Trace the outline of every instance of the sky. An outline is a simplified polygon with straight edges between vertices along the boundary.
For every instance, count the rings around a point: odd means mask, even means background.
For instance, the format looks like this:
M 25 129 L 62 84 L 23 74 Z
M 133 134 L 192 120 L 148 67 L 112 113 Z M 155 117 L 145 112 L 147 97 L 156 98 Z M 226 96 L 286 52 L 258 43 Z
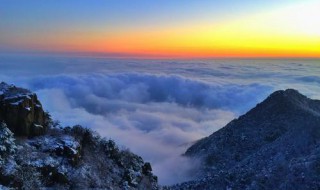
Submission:
M 213 0 L 73 0 L 0 0 L 0 81 L 30 89 L 36 93 L 47 111 L 65 127 L 79 124 L 93 129 L 104 137 L 113 139 L 121 146 L 127 147 L 146 161 L 151 162 L 154 172 L 159 178 L 160 184 L 173 184 L 190 179 L 190 172 L 198 164 L 181 156 L 192 143 L 218 130 L 233 119 L 245 113 L 276 90 L 294 88 L 311 98 L 320 99 L 320 69 L 319 65 L 320 51 L 320 0 L 227 0 L 223 1 Z M 318 59 L 261 59 L 261 57 L 309 58 L 314 57 Z M 260 59 L 192 59 L 195 58 L 237 58 L 247 57 Z M 178 60 L 170 58 L 183 58 Z
M 82 0 L 48 0 L 44 1 L 38 0 L 19 1 L 15 0 L 0 0 L 0 52 L 29 52 L 44 53 L 42 52 L 88 55 L 102 55 L 107 57 L 178 58 L 221 57 L 320 57 L 320 0 L 284 0 L 280 1 L 244 0 L 240 1 L 194 0 L 187 1 L 179 0 L 164 0 L 160 1 L 138 0 L 92 0 L 88 1 Z

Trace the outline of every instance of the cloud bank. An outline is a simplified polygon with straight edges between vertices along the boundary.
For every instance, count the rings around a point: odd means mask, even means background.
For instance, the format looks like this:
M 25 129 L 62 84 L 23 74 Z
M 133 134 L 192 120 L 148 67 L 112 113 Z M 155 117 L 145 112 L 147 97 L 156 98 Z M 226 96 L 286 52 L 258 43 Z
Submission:
M 155 173 L 159 178 L 160 184 L 171 184 L 181 182 L 192 178 L 192 172 L 196 164 L 181 156 L 189 145 L 201 138 L 209 135 L 220 128 L 239 115 L 244 113 L 261 101 L 270 93 L 278 89 L 295 88 L 312 97 L 317 97 L 320 91 L 318 85 L 320 69 L 318 66 L 308 62 L 294 63 L 290 61 L 276 62 L 266 62 L 260 60 L 256 62 L 228 61 L 215 62 L 205 61 L 182 61 L 178 62 L 146 61 L 121 61 L 99 59 L 77 58 L 50 58 L 46 57 L 23 59 L 15 57 L 0 60 L 0 65 L 2 69 L 0 73 L 1 80 L 31 89 L 37 93 L 43 105 L 51 114 L 54 118 L 60 120 L 63 125 L 71 125 L 80 124 L 96 130 L 103 136 L 114 139 L 117 143 L 130 149 L 141 156 L 147 161 L 151 162 Z M 23 63 L 28 65 L 19 67 Z M 308 68 L 313 68 L 310 72 Z
M 193 142 L 208 135 L 222 127 L 239 113 L 253 106 L 260 94 L 265 96 L 271 87 L 257 84 L 245 85 L 217 85 L 195 80 L 191 80 L 180 76 L 127 73 L 109 75 L 95 74 L 75 76 L 61 75 L 31 78 L 26 81 L 28 88 L 35 90 L 46 107 L 54 117 L 59 119 L 65 125 L 73 125 L 79 123 L 97 130 L 100 134 L 114 139 L 119 143 L 129 148 L 153 164 L 154 170 L 162 184 L 171 184 L 188 179 L 186 174 L 191 170 L 194 165 L 189 163 L 186 158 L 181 157 L 188 145 Z

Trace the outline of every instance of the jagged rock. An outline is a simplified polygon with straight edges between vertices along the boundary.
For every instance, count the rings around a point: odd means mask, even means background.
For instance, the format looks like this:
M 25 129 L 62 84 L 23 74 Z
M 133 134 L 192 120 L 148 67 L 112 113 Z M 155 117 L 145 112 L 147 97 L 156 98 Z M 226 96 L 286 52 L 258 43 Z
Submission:
M 7 124 L 9 128 L 15 135 L 20 136 L 33 136 L 42 135 L 46 132 L 47 128 L 47 122 L 46 124 L 48 118 L 42 108 L 41 104 L 37 98 L 36 94 L 33 93 L 28 90 L 16 87 L 2 82 L 0 85 L 0 120 L 2 120 Z
M 0 123 L 0 188 L 11 187 L 15 189 L 110 189 L 118 190 L 123 189 L 146 189 L 155 190 L 159 188 L 157 182 L 157 177 L 152 174 L 150 164 L 144 162 L 142 158 L 132 153 L 128 150 L 121 150 L 113 140 L 107 140 L 102 138 L 96 133 L 89 129 L 80 126 L 68 127 L 63 128 L 51 121 L 50 116 L 43 111 L 41 104 L 38 100 L 36 95 L 27 90 L 8 85 L 4 83 L 0 83 L 0 121 L 3 120 L 7 123 Z M 21 138 L 16 136 L 31 137 L 33 138 Z
M 151 164 L 145 163 L 142 158 L 132 153 L 128 150 L 122 150 L 111 140 L 107 140 L 102 138 L 88 129 L 76 125 L 73 129 L 69 127 L 64 129 L 56 128 L 48 130 L 47 134 L 40 136 L 27 139 L 23 138 L 17 142 L 18 150 L 9 152 L 10 160 L 13 163 L 0 163 L 0 185 L 21 189 L 29 189 L 34 186 L 52 189 L 126 189 L 147 189 L 154 190 L 158 189 L 157 177 L 152 174 Z M 8 169 L 11 172 L 3 172 Z
M 78 163 L 81 157 L 81 150 L 82 148 L 80 143 L 73 137 L 69 135 L 60 135 L 55 137 L 49 136 L 43 136 L 31 139 L 28 142 L 30 145 L 36 148 L 40 151 L 43 152 L 50 153 L 51 155 L 60 156 L 67 160 L 68 160 L 68 162 L 74 166 Z
M 202 167 L 197 175 L 200 181 L 187 182 L 173 187 L 171 189 L 285 189 L 319 189 L 320 187 L 320 121 L 320 101 L 310 99 L 295 90 L 290 89 L 283 91 L 277 91 L 272 94 L 264 101 L 244 115 L 232 121 L 220 130 L 205 138 L 200 140 L 192 146 L 186 151 L 185 155 L 194 159 L 198 159 L 202 160 Z
M 143 174 L 147 175 L 150 174 L 151 174 L 152 170 L 151 164 L 148 162 L 147 162 L 143 165 L 142 170 Z

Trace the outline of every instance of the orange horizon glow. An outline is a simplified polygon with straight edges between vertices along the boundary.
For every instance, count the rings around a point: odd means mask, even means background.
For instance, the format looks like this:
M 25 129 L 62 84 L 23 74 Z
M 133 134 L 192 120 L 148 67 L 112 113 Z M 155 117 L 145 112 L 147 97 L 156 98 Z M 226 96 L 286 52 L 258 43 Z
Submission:
M 63 28 L 46 35 L 37 35 L 24 39 L 10 40 L 11 46 L 32 50 L 38 50 L 50 52 L 72 53 L 109 55 L 133 57 L 152 58 L 221 58 L 228 57 L 233 58 L 237 57 L 242 58 L 250 57 L 255 58 L 263 57 L 278 58 L 294 57 L 301 58 L 320 58 L 320 10 L 320 2 L 316 1 L 309 1 L 306 3 L 299 3 L 276 9 L 243 16 L 236 19 L 223 20 L 219 22 L 201 21 L 192 21 L 176 25 L 145 27 L 141 27 L 118 30 L 111 30 L 106 26 L 99 26 L 99 28 L 80 29 L 76 32 L 71 28 Z

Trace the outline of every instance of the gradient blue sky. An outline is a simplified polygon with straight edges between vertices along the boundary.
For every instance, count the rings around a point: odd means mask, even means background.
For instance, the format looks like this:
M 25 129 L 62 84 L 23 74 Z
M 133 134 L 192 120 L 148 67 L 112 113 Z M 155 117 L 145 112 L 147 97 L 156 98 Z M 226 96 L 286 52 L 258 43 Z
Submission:
M 166 52 L 175 51 L 188 53 L 188 49 L 181 48 L 195 43 L 194 40 L 187 43 L 181 43 L 192 36 L 200 36 L 203 34 L 192 31 L 184 34 L 183 28 L 197 30 L 198 26 L 202 32 L 210 31 L 212 25 L 231 22 L 240 18 L 244 18 L 248 20 L 248 16 L 258 15 L 261 13 L 267 13 L 273 10 L 303 2 L 296 0 L 288 0 L 278 1 L 274 0 L 266 1 L 259 0 L 227 1 L 203 0 L 204 1 L 194 0 L 187 1 L 179 0 L 174 1 L 170 0 L 156 1 L 138 0 L 134 1 L 130 0 L 92 0 L 88 1 L 78 0 L 45 0 L 47 1 L 35 0 L 22 1 L 14 0 L 0 0 L 0 48 L 3 50 L 52 50 L 106 52 L 129 53 L 136 53 L 140 51 L 151 52 Z M 168 43 L 159 45 L 151 40 L 145 39 L 156 45 L 139 45 L 139 41 L 133 42 L 129 48 L 117 38 L 122 39 L 133 38 L 136 34 L 143 36 L 147 33 L 154 34 L 153 36 L 159 37 L 159 41 L 168 41 Z M 160 31 L 176 31 L 179 26 L 185 38 L 179 41 L 170 43 L 174 37 L 169 34 L 155 34 Z M 219 47 L 209 48 L 207 44 L 204 46 L 199 45 L 199 50 L 219 50 Z M 207 34 L 206 39 L 210 40 L 214 35 Z M 114 49 L 108 47 L 108 44 L 115 47 Z M 135 46 L 139 47 L 137 49 L 131 48 Z

